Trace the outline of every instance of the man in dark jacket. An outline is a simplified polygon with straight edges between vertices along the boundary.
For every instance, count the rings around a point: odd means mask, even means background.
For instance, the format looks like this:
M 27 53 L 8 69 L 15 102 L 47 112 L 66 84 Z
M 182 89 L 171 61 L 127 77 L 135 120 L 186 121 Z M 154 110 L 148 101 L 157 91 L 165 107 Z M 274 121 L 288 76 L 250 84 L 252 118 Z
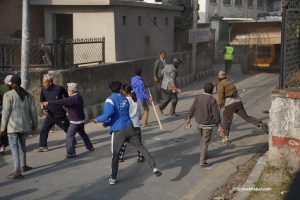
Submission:
M 213 83 L 206 83 L 204 86 L 204 93 L 196 97 L 189 112 L 188 118 L 185 123 L 185 126 L 189 126 L 192 118 L 195 114 L 195 119 L 200 135 L 200 146 L 201 150 L 200 157 L 200 167 L 206 167 L 210 165 L 206 162 L 207 158 L 207 152 L 208 146 L 212 132 L 213 127 L 221 127 L 221 122 L 220 113 L 216 99 L 212 95 L 214 87 Z
M 223 125 L 225 133 L 225 138 L 224 136 L 223 142 L 228 142 L 228 140 L 230 129 L 232 123 L 233 117 L 235 113 L 238 115 L 246 121 L 252 124 L 257 127 L 261 127 L 265 132 L 268 132 L 268 126 L 260 120 L 254 117 L 248 115 L 244 107 L 241 99 L 239 95 L 236 87 L 231 81 L 227 79 L 226 74 L 224 71 L 220 71 L 218 75 L 219 80 L 217 83 L 217 87 L 216 85 L 218 96 L 218 105 L 220 109 L 224 106 L 225 108 L 223 114 Z
M 41 103 L 41 107 L 43 108 L 43 112 L 46 116 L 41 133 L 40 134 L 39 147 L 36 152 L 43 152 L 48 151 L 47 143 L 48 137 L 49 132 L 53 125 L 58 125 L 66 134 L 69 127 L 69 121 L 67 117 L 66 116 L 66 112 L 62 105 L 49 105 L 48 107 L 44 107 Z M 64 87 L 56 85 L 53 83 L 53 79 L 52 75 L 48 74 L 45 74 L 43 78 L 43 88 L 41 89 L 40 102 L 44 102 L 66 98 L 69 96 L 68 93 Z
M 153 76 L 157 86 L 157 96 L 155 100 L 158 102 L 161 100 L 161 85 L 163 78 L 162 70 L 163 70 L 166 63 L 166 52 L 164 51 L 160 51 L 160 55 L 158 59 L 155 62 L 154 67 L 154 71 Z

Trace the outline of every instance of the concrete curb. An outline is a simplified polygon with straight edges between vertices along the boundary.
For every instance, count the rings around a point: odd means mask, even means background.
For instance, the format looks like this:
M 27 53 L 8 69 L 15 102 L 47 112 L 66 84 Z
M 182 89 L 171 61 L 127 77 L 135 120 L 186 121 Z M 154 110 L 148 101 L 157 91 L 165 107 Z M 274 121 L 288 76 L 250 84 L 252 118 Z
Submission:
M 256 183 L 260 177 L 263 170 L 267 163 L 268 157 L 268 152 L 267 152 L 262 156 L 260 157 L 257 163 L 246 181 L 242 187 L 243 188 L 254 188 Z M 250 194 L 250 191 L 239 191 L 233 199 L 234 200 L 246 200 Z

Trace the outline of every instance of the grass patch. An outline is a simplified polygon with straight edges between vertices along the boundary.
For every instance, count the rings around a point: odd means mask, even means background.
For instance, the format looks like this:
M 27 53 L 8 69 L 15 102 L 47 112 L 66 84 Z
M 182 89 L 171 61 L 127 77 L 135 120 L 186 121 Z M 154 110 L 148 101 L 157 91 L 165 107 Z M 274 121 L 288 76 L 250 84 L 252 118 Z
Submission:
M 259 179 L 255 184 L 256 189 L 257 188 L 271 188 L 271 190 L 267 191 L 253 192 L 252 191 L 247 199 L 248 200 L 258 200 L 260 199 L 281 200 L 284 198 L 283 197 L 280 192 L 287 191 L 292 181 L 292 172 L 293 172 L 292 168 L 290 168 L 285 164 L 279 167 L 276 167 L 268 163 L 265 167 Z

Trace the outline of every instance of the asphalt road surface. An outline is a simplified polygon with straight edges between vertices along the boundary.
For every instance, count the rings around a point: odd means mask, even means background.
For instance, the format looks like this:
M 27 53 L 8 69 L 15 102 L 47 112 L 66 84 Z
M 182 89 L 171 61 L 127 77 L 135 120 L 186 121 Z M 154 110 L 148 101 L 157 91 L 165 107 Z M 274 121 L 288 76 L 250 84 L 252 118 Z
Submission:
M 77 158 L 65 160 L 65 134 L 59 130 L 49 135 L 49 152 L 39 153 L 33 151 L 37 146 L 39 136 L 32 136 L 27 140 L 28 152 L 28 165 L 33 166 L 34 170 L 27 172 L 23 180 L 6 180 L 5 178 L 13 169 L 11 156 L 9 150 L 5 156 L 0 156 L 0 200 L 18 199 L 23 200 L 47 199 L 51 200 L 60 199 L 95 199 L 116 200 L 120 199 L 129 200 L 172 200 L 176 199 L 185 200 L 208 200 L 211 196 L 213 191 L 225 183 L 229 176 L 235 172 L 238 166 L 244 163 L 268 143 L 268 135 L 237 117 L 234 118 L 232 132 L 230 138 L 232 144 L 228 145 L 223 144 L 216 131 L 214 131 L 208 154 L 208 160 L 213 166 L 204 169 L 199 167 L 199 142 L 197 130 L 194 124 L 187 132 L 182 126 L 188 110 L 192 103 L 195 95 L 202 93 L 202 85 L 208 81 L 216 82 L 216 77 L 206 80 L 198 81 L 191 85 L 182 89 L 177 110 L 180 115 L 179 117 L 161 116 L 164 130 L 160 131 L 156 122 L 151 107 L 150 126 L 141 130 L 144 143 L 154 157 L 157 164 L 164 174 L 160 177 L 155 177 L 146 163 L 137 163 L 136 152 L 129 144 L 126 153 L 125 162 L 120 163 L 117 185 L 112 186 L 107 183 L 110 173 L 111 156 L 110 147 L 110 137 L 107 130 L 101 126 L 93 123 L 86 125 L 86 130 L 90 136 L 96 150 L 90 153 L 85 150 L 82 141 L 78 137 Z M 236 83 L 248 113 L 268 122 L 268 115 L 262 112 L 270 108 L 270 93 L 277 83 L 278 75 L 274 73 L 266 73 L 252 72 L 249 76 L 241 75 L 238 66 L 233 66 L 234 70 L 229 77 Z

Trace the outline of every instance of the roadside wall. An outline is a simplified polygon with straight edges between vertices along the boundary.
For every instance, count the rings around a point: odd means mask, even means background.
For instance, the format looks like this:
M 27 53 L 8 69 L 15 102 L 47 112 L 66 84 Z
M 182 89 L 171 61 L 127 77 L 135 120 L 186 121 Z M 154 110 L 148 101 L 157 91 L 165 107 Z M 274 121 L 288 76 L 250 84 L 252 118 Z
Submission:
M 271 164 L 276 165 L 280 165 L 284 162 L 287 162 L 289 166 L 293 166 L 296 170 L 300 165 L 300 115 L 300 92 L 282 92 L 279 94 L 272 94 L 272 102 L 270 112 L 270 127 L 269 150 L 269 160 Z

